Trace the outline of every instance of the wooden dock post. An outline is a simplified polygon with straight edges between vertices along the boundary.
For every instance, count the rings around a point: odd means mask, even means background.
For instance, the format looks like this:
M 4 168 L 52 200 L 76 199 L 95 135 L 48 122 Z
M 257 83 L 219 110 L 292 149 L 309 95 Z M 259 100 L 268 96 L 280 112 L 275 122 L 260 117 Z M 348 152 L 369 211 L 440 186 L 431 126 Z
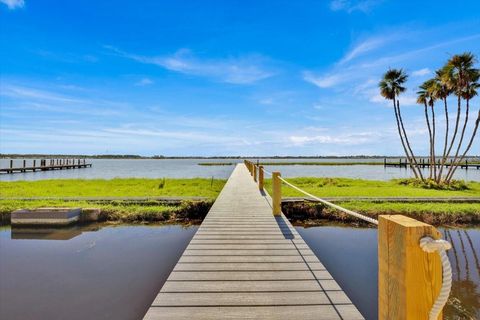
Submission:
M 437 253 L 425 253 L 420 246 L 420 239 L 426 235 L 438 240 L 442 235 L 432 226 L 424 223 L 401 215 L 383 215 L 379 217 L 378 236 L 378 257 L 379 271 L 378 282 L 379 304 L 379 320 L 387 320 L 428 319 L 430 310 L 440 290 L 442 283 L 442 267 L 440 259 Z M 442 320 L 442 314 L 438 319 Z
M 280 176 L 280 172 L 272 172 L 272 187 L 273 191 L 272 198 L 272 205 L 273 215 L 277 216 L 281 215 L 281 181 L 279 178 Z
M 264 173 L 263 166 L 259 166 L 258 169 L 258 186 L 260 191 L 263 191 L 264 187 Z
M 13 168 L 13 160 L 10 160 L 10 168 Z
M 253 165 L 253 178 L 256 183 L 257 181 L 257 166 L 255 165 Z

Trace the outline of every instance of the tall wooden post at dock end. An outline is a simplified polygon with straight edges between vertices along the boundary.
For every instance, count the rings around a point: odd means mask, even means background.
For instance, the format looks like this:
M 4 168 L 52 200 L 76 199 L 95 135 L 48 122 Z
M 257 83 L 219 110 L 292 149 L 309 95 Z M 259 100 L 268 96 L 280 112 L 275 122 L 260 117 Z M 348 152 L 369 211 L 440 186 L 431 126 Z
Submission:
M 420 246 L 420 239 L 427 235 L 438 240 L 442 235 L 432 226 L 424 223 L 401 215 L 383 215 L 379 217 L 378 236 L 378 260 L 379 272 L 378 276 L 379 320 L 429 319 L 429 313 L 442 286 L 442 266 L 438 253 L 425 253 Z M 442 320 L 442 314 L 437 319 Z
M 260 191 L 263 191 L 264 187 L 264 173 L 263 166 L 258 166 L 258 186 Z
M 272 197 L 272 205 L 273 215 L 277 216 L 282 214 L 281 213 L 281 180 L 279 179 L 280 175 L 280 172 L 272 172 L 272 188 L 273 192 Z

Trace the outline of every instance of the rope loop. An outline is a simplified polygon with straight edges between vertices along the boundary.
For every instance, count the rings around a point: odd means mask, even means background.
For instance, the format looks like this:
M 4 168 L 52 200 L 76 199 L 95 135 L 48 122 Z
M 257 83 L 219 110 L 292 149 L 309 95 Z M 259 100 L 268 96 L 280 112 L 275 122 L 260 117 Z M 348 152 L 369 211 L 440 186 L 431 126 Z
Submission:
M 430 237 L 426 236 L 427 237 L 423 237 L 420 241 L 420 246 L 425 252 L 432 253 L 436 251 L 444 250 L 448 250 L 452 248 L 451 243 L 447 241 L 442 239 L 436 240 Z
M 431 309 L 429 315 L 429 320 L 437 320 L 439 315 L 446 303 L 450 294 L 452 283 L 452 276 L 451 265 L 445 250 L 448 250 L 452 247 L 450 242 L 442 239 L 436 240 L 428 236 L 426 236 L 420 239 L 420 246 L 422 250 L 429 253 L 438 252 L 441 260 L 442 266 L 442 274 L 443 278 L 442 285 L 440 292 Z

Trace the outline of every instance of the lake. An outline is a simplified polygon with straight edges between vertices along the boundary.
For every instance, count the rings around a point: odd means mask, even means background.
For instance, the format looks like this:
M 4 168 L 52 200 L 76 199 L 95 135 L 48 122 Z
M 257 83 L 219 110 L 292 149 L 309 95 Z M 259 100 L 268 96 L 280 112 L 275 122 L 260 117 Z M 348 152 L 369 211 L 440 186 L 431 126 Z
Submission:
M 0 319 L 137 319 L 142 317 L 160 289 L 198 227 L 166 226 L 140 226 L 91 224 L 64 229 L 12 229 L 8 226 L 0 229 Z M 346 225 L 326 226 L 308 228 L 296 227 L 298 231 L 367 319 L 377 319 L 377 230 L 368 228 L 353 228 Z M 478 258 L 480 253 L 480 229 L 449 229 L 442 231 L 454 245 L 454 249 L 448 251 L 453 270 L 453 280 L 452 303 L 446 309 L 446 319 L 474 319 L 480 317 L 480 267 Z
M 232 172 L 234 166 L 202 166 L 197 164 L 204 162 L 231 162 L 238 163 L 244 161 L 237 159 L 90 159 L 86 161 L 93 163 L 92 168 L 35 172 L 8 174 L 0 174 L 0 181 L 55 179 L 104 179 L 137 177 L 142 178 L 192 178 L 196 177 L 226 179 Z M 314 177 L 339 177 L 378 180 L 388 180 L 396 178 L 406 178 L 411 177 L 410 169 L 389 167 L 385 168 L 381 165 L 326 166 L 300 165 L 290 166 L 264 166 L 269 171 L 280 171 L 284 177 L 299 177 L 303 176 Z M 265 162 L 290 162 L 294 161 L 303 162 L 343 162 L 374 161 L 383 162 L 383 159 L 311 159 L 261 159 Z M 480 170 L 472 168 L 468 170 L 458 169 L 456 173 L 456 178 L 468 181 L 480 181 Z M 0 159 L 0 167 L 9 167 L 9 159 Z M 16 159 L 14 165 L 22 166 L 22 160 Z M 32 160 L 28 159 L 27 164 L 31 164 Z M 390 158 L 391 162 L 396 161 Z

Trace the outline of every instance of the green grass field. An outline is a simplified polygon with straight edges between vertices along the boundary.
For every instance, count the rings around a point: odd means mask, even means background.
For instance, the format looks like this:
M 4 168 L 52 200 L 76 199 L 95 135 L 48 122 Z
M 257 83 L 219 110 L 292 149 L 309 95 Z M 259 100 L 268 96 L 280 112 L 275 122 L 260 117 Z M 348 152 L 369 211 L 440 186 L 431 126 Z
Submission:
M 397 180 L 383 181 L 339 178 L 311 178 L 306 177 L 302 178 L 290 178 L 286 180 L 304 190 L 320 198 L 325 197 L 480 197 L 480 183 L 476 182 L 472 182 L 468 183 L 469 190 L 453 191 L 447 190 L 424 189 L 424 188 L 399 184 Z M 285 185 L 282 188 L 282 195 L 286 197 L 303 196 L 299 192 Z M 271 179 L 265 181 L 265 188 L 271 193 Z
M 0 197 L 4 198 L 21 197 L 124 197 L 147 196 L 170 196 L 201 197 L 216 198 L 218 194 L 225 184 L 225 180 L 213 179 L 202 179 L 198 178 L 192 179 L 132 179 L 113 179 L 109 180 L 97 179 L 93 180 L 79 179 L 63 179 L 31 181 L 0 182 Z

